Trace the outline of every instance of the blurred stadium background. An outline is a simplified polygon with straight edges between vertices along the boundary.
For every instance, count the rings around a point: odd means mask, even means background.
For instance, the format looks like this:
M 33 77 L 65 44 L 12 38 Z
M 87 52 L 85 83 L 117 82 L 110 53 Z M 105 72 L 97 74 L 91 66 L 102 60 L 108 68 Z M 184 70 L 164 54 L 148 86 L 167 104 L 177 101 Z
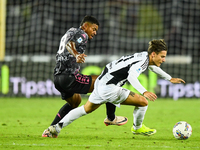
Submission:
M 148 71 L 141 75 L 140 79 L 147 89 L 155 92 L 161 97 L 169 97 L 175 99 L 188 97 L 195 98 L 200 97 L 200 83 L 199 73 L 200 67 L 199 63 L 200 49 L 200 0 L 103 0 L 9 0 L 0 0 L 0 6 L 0 71 L 0 97 L 46 97 L 59 96 L 53 85 L 53 70 L 55 63 L 55 57 L 62 35 L 71 27 L 79 27 L 80 22 L 85 15 L 93 15 L 99 20 L 100 24 L 99 30 L 97 35 L 92 41 L 88 43 L 86 54 L 88 55 L 86 63 L 82 65 L 82 72 L 89 74 L 99 74 L 104 65 L 114 59 L 127 54 L 144 51 L 148 49 L 148 42 L 153 39 L 164 39 L 168 45 L 168 55 L 165 63 L 160 67 L 174 77 L 179 77 L 185 80 L 186 84 L 173 85 L 149 73 Z

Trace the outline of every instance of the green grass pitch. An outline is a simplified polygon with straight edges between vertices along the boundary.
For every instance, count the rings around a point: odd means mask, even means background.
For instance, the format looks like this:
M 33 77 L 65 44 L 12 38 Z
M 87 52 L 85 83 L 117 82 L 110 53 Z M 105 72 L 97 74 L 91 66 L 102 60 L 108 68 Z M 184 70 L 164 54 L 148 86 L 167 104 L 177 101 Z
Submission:
M 98 109 L 92 113 L 82 117 L 63 129 L 57 139 L 49 138 L 45 138 L 41 137 L 44 129 L 48 127 L 59 109 L 64 103 L 60 98 L 32 98 L 28 99 L 24 98 L 0 98 L 0 149 L 5 150 L 50 150 L 75 149 L 108 150 L 115 149 L 126 150 L 136 150 L 141 149 L 145 150 L 166 149 L 176 150 L 189 149 L 200 149 L 200 99 L 182 99 L 175 101 L 171 99 L 162 99 L 158 98 L 155 102 L 149 102 L 149 106 L 144 120 L 144 124 L 149 127 L 157 129 L 157 133 L 152 136 L 133 135 L 130 130 L 133 122 L 133 106 L 122 106 L 116 109 L 116 115 L 127 116 L 129 120 L 128 123 L 122 126 L 105 126 L 103 122 L 106 116 L 106 112 L 105 105 L 103 105 Z M 173 137 L 172 130 L 174 124 L 179 121 L 186 121 L 191 124 L 193 131 L 191 137 L 187 140 L 178 140 Z M 84 98 L 81 105 L 86 102 L 86 98 Z

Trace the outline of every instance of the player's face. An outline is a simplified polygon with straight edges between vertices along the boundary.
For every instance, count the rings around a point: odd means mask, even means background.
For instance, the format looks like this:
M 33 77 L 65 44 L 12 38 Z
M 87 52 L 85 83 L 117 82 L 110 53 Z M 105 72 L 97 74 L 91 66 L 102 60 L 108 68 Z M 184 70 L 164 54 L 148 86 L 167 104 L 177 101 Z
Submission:
M 165 50 L 161 51 L 161 52 L 157 54 L 154 52 L 152 52 L 151 56 L 151 60 L 150 65 L 155 65 L 159 67 L 160 67 L 160 66 L 164 61 L 165 63 L 166 54 L 167 56 L 167 51 L 163 51 Z
M 87 25 L 85 29 L 85 31 L 88 35 L 89 40 L 90 39 L 94 39 L 93 38 L 97 33 L 98 29 L 98 25 L 89 23 L 87 23 Z

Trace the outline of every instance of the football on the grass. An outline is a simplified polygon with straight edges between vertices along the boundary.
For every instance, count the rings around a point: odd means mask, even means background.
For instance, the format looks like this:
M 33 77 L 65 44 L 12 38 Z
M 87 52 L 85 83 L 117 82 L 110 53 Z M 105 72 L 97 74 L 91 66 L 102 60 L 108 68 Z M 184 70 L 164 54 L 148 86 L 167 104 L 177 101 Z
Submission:
M 183 140 L 187 139 L 191 136 L 192 132 L 192 128 L 190 124 L 184 121 L 180 121 L 176 123 L 173 128 L 173 134 L 176 139 Z

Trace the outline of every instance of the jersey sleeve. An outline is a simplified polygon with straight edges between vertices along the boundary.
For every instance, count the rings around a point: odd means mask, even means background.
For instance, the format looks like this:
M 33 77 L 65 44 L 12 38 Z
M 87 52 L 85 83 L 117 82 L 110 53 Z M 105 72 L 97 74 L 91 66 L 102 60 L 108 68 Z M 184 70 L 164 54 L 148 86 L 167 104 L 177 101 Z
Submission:
M 129 73 L 128 78 L 127 79 L 130 83 L 136 90 L 142 94 L 146 91 L 147 91 L 141 84 L 137 78 L 138 76 L 135 74 L 137 73 L 133 71 L 135 70 L 131 70 Z
M 88 35 L 87 37 L 86 33 L 77 32 L 74 36 L 72 40 L 74 43 L 75 41 L 76 49 L 77 51 L 82 54 L 83 53 L 84 53 L 86 49 L 86 45 L 88 40 Z
M 172 77 L 161 69 L 161 68 L 154 65 L 151 65 L 147 68 L 150 68 L 148 69 L 155 73 L 159 75 L 160 77 L 165 79 L 166 80 L 170 80 Z

